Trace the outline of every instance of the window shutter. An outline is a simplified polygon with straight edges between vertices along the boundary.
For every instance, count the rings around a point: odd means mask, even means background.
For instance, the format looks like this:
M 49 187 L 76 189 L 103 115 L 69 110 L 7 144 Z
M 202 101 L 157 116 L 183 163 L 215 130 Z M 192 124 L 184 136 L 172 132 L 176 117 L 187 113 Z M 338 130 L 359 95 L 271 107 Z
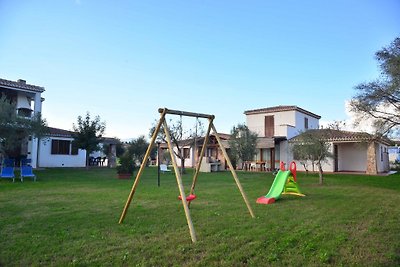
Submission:
M 265 137 L 273 137 L 274 135 L 274 116 L 265 116 Z

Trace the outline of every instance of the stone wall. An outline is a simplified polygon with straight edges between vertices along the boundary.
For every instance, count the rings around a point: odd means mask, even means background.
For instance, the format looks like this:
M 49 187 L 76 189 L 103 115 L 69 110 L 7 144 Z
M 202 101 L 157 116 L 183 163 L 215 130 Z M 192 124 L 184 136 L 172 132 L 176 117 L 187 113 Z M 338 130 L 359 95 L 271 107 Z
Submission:
M 377 175 L 378 172 L 377 171 L 376 152 L 376 144 L 375 142 L 371 142 L 368 144 L 367 155 L 367 165 L 366 174 L 373 175 Z

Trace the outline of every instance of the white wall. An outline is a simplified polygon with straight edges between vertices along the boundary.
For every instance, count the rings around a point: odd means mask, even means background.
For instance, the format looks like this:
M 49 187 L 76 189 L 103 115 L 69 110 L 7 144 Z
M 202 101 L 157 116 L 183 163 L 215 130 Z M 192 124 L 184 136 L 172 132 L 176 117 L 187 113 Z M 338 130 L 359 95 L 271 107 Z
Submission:
M 280 158 L 279 160 L 284 162 L 285 164 L 286 162 L 286 166 L 290 166 L 289 165 L 291 161 L 289 149 L 288 141 L 282 141 L 279 146 L 280 150 Z
M 365 172 L 367 168 L 367 143 L 338 143 L 338 171 L 352 171 Z
M 259 137 L 264 137 L 265 120 L 265 116 L 274 116 L 274 123 L 275 125 L 274 130 L 275 136 L 285 136 L 289 139 L 297 135 L 301 132 L 305 130 L 304 125 L 304 119 L 308 117 L 308 129 L 319 129 L 319 120 L 313 117 L 294 110 L 289 111 L 275 112 L 270 113 L 254 114 L 247 115 L 246 118 L 247 127 L 252 131 L 257 133 Z
M 265 133 L 265 116 L 274 116 L 274 122 L 275 126 L 274 128 L 275 136 L 287 136 L 288 129 L 287 125 L 293 125 L 294 127 L 295 121 L 295 117 L 294 115 L 295 111 L 284 111 L 282 112 L 265 113 L 259 114 L 254 114 L 246 115 L 246 123 L 248 128 L 252 131 L 257 133 L 259 137 L 264 137 Z
M 38 167 L 85 167 L 86 155 L 86 151 L 81 149 L 80 148 L 77 155 L 55 155 L 51 154 L 51 140 L 55 139 L 56 140 L 65 140 L 72 141 L 72 138 L 62 138 L 58 137 L 56 138 L 50 138 L 41 140 L 39 148 L 39 160 Z
M 381 144 L 380 143 L 377 147 L 376 156 L 377 154 L 377 171 L 380 172 L 385 172 L 389 171 L 389 163 L 388 150 L 388 146 Z
M 287 159 L 286 166 L 290 166 L 289 165 L 291 161 L 295 161 L 297 168 L 298 171 L 305 171 L 305 170 L 304 166 L 300 163 L 300 161 L 293 160 L 293 153 L 291 149 L 291 145 L 289 143 L 287 150 Z M 334 172 L 334 159 L 332 158 L 327 158 L 326 160 L 322 162 L 322 168 L 324 172 Z M 311 160 L 305 163 L 307 163 L 307 168 L 309 172 L 313 171 Z M 318 166 L 314 164 L 314 171 L 318 173 Z M 333 155 L 333 146 L 332 144 L 330 150 Z
M 311 116 L 304 114 L 300 112 L 296 112 L 295 117 L 296 117 L 295 128 L 293 132 L 291 132 L 295 134 L 287 137 L 289 139 L 297 135 L 301 132 L 303 132 L 306 130 L 304 126 L 306 126 L 304 124 L 305 118 L 308 118 L 308 129 L 318 129 L 319 127 L 319 119 L 317 119 Z

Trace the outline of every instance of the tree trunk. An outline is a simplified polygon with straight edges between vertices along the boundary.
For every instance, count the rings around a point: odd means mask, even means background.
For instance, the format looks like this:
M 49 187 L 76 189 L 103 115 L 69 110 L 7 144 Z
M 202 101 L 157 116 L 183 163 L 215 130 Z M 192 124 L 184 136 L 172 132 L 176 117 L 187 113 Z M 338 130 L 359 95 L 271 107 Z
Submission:
M 183 156 L 181 159 L 181 177 L 185 172 L 185 159 Z
M 322 185 L 323 185 L 323 172 L 320 160 L 317 164 L 318 165 L 319 177 L 319 184 Z
M 86 153 L 86 169 L 89 170 L 89 154 L 87 150 Z

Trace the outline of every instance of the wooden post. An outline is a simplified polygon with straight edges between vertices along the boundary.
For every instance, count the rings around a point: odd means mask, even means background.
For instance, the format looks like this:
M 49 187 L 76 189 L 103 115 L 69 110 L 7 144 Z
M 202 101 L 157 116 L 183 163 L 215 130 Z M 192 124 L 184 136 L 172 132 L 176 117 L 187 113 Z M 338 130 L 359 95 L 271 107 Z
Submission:
M 240 191 L 250 213 L 251 217 L 255 217 L 249 202 L 243 189 L 238 178 L 236 173 L 224 147 L 222 143 L 218 133 L 215 128 L 215 127 L 212 122 L 211 125 L 211 126 L 215 134 L 217 140 L 220 146 L 222 152 L 229 167 L 235 181 Z
M 166 113 L 162 111 L 161 116 L 158 125 L 157 125 L 152 137 L 150 143 L 148 147 L 142 163 L 135 179 L 135 181 L 133 185 L 127 200 L 122 213 L 119 220 L 120 225 L 123 221 L 126 215 L 126 213 L 128 209 L 139 182 L 143 171 L 146 165 L 146 160 L 149 156 L 152 148 L 154 144 L 155 140 L 160 129 L 161 125 L 165 120 L 165 117 Z
M 168 148 L 170 152 L 171 158 L 171 160 L 173 164 L 176 178 L 180 194 L 182 201 L 182 206 L 183 204 L 185 214 L 189 229 L 192 241 L 194 243 L 197 241 L 195 232 L 191 218 L 190 213 L 190 212 L 186 198 L 182 181 L 181 175 L 178 168 L 173 150 L 172 144 L 171 140 L 170 135 L 166 121 L 164 120 L 163 122 L 165 134 L 166 136 Z

